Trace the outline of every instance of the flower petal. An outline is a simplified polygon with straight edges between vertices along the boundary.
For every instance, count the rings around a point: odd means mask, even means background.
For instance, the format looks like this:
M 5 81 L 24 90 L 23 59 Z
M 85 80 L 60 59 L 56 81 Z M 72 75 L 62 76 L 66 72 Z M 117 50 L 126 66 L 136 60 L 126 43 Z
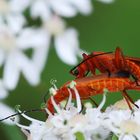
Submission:
M 8 96 L 8 92 L 5 87 L 2 80 L 0 80 L 0 99 L 3 99 L 7 97 Z
M 9 27 L 13 33 L 19 33 L 24 25 L 25 25 L 25 21 L 26 22 L 24 17 L 22 17 L 24 16 L 20 14 L 12 15 L 12 14 L 8 16 L 7 15 L 6 19 Z
M 17 42 L 17 46 L 22 49 L 26 49 L 31 48 L 39 47 L 46 44 L 46 40 L 48 39 L 44 38 L 47 36 L 45 36 L 46 34 L 44 35 L 41 30 L 39 30 L 31 28 L 27 28 L 23 30 L 22 31 L 19 37 L 18 38 Z
M 77 35 L 78 37 L 76 30 L 74 29 L 69 29 L 67 30 L 66 30 L 64 34 L 60 35 L 55 38 L 55 45 L 56 51 L 61 60 L 66 63 L 70 65 L 74 65 L 78 62 L 77 59 L 77 55 L 79 51 L 79 47 L 78 40 Z
M 69 1 L 73 4 L 71 5 L 74 5 L 78 10 L 79 11 L 83 14 L 87 15 L 91 13 L 92 11 L 92 4 L 91 0 L 71 0 Z
M 74 88 L 74 91 L 76 98 L 77 109 L 78 113 L 80 112 L 82 108 L 80 96 L 76 88 L 74 86 L 73 90 Z
M 3 81 L 5 85 L 9 90 L 13 90 L 16 86 L 19 79 L 19 76 L 20 72 L 16 62 L 18 58 L 16 53 L 13 53 L 9 54 L 9 56 L 7 56 L 4 68 Z
M 25 0 L 21 1 L 17 0 L 11 0 L 9 1 L 10 5 L 11 11 L 17 13 L 23 12 L 28 6 L 30 4 L 30 0 Z
M 35 85 L 39 84 L 40 80 L 40 73 L 36 67 L 35 67 L 34 63 L 30 60 L 21 52 L 19 53 L 18 54 L 18 58 L 17 62 L 20 69 L 23 74 L 27 80 L 31 85 Z
M 46 4 L 45 4 L 44 0 L 40 0 L 33 2 L 33 4 L 31 6 L 31 16 L 34 18 L 41 17 L 42 19 L 42 20 L 46 21 L 50 16 L 51 15 L 50 10 L 48 6 L 50 5 Z M 47 4 L 47 1 L 46 2 Z
M 43 41 L 42 40 L 42 45 L 39 46 L 35 48 L 33 53 L 32 58 L 33 62 L 39 71 L 42 72 L 43 69 L 45 65 L 46 60 L 47 61 L 49 49 L 50 41 L 50 36 L 46 34 L 45 35 L 41 37 Z
M 68 102 L 67 100 L 66 110 L 70 110 L 69 109 L 71 105 L 72 99 L 72 94 L 70 90 L 71 89 L 68 89 L 69 95 Z
M 1 109 L 0 114 L 0 119 L 2 119 L 6 117 L 14 114 L 15 113 L 11 108 L 6 105 L 2 103 L 0 103 L 0 111 Z M 15 123 L 8 119 L 7 119 L 1 122 L 11 125 L 14 125 Z M 14 117 L 16 118 L 16 121 L 18 121 L 18 116 Z
M 51 6 L 53 10 L 54 10 L 56 14 L 67 17 L 72 17 L 76 15 L 77 13 L 76 8 L 69 3 L 68 1 L 64 0 L 51 0 L 50 3 Z

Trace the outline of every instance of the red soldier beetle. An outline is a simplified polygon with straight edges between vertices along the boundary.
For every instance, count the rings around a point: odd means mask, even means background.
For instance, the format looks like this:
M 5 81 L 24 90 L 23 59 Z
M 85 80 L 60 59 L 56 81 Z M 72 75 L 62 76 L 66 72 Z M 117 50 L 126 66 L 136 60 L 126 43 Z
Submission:
M 136 85 L 136 83 L 132 81 L 128 78 L 120 77 L 116 77 L 116 75 L 111 76 L 113 77 L 108 77 L 107 74 L 103 74 L 103 75 L 94 76 L 79 78 L 74 80 L 76 84 L 75 87 L 77 90 L 79 94 L 81 99 L 88 99 L 92 96 L 94 96 L 98 94 L 102 94 L 104 89 L 106 88 L 110 92 L 116 92 L 121 91 L 123 96 L 126 100 L 130 109 L 132 109 L 130 102 L 136 106 L 131 98 L 127 93 L 126 90 L 140 90 L 140 87 Z M 56 90 L 56 94 L 53 97 L 56 103 L 57 104 L 58 104 L 62 101 L 68 98 L 69 97 L 69 93 L 68 86 L 70 83 L 71 82 L 68 82 L 64 84 L 60 89 Z M 52 112 L 53 114 L 54 112 L 54 110 L 51 98 L 47 101 L 46 107 Z M 70 89 L 72 94 L 72 97 L 75 98 L 75 95 L 73 89 Z
M 94 76 L 95 74 L 95 70 L 97 69 L 102 73 L 108 72 L 110 77 L 111 72 L 112 73 L 118 73 L 120 76 L 124 74 L 125 72 L 125 77 L 127 72 L 128 74 L 128 78 L 130 74 L 136 81 L 139 79 L 140 79 L 140 65 L 139 67 L 140 62 L 140 58 L 129 57 L 127 56 L 123 56 L 123 54 L 120 48 L 118 47 L 117 46 L 115 53 L 111 53 L 97 52 L 93 52 L 92 54 L 88 55 L 84 53 L 83 52 L 83 56 L 84 60 L 79 64 L 77 66 L 70 70 L 70 73 L 75 76 L 77 77 L 75 78 L 80 78 L 86 76 L 86 73 L 90 71 Z
M 90 70 L 93 74 L 94 75 L 95 75 L 95 71 L 96 67 L 99 67 L 95 65 L 97 64 L 91 63 L 94 62 L 94 57 L 100 57 L 101 55 L 105 55 L 105 58 L 107 54 L 111 54 L 113 52 L 105 52 L 107 53 L 103 52 L 98 52 L 96 53 L 94 55 L 94 53 L 90 55 L 86 55 L 85 53 L 81 54 L 83 55 L 83 58 L 84 60 L 76 66 L 71 69 L 70 72 L 70 73 L 78 78 L 80 78 L 86 76 Z M 105 72 L 104 70 L 102 73 Z

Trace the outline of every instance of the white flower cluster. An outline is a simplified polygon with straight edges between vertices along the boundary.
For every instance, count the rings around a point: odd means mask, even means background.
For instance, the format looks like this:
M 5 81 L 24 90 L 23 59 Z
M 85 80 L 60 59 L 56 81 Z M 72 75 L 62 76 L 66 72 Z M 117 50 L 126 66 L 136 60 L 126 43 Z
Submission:
M 21 72 L 25 78 L 29 83 L 30 85 L 34 86 L 40 83 L 40 76 L 43 69 L 48 56 L 49 48 L 51 45 L 52 36 L 54 39 L 54 45 L 57 53 L 59 57 L 63 62 L 68 64 L 73 65 L 77 63 L 77 56 L 81 54 L 81 51 L 79 47 L 78 34 L 75 28 L 67 28 L 66 24 L 62 17 L 67 17 L 67 18 L 76 16 L 78 12 L 79 13 L 86 15 L 90 14 L 92 11 L 92 7 L 91 0 L 0 0 L 0 67 L 2 68 L 3 72 L 2 76 L 0 80 L 0 97 L 6 96 L 7 90 L 11 90 L 15 89 L 18 83 Z M 30 18 L 35 21 L 30 24 L 28 20 L 27 13 Z M 38 22 L 39 18 L 41 22 L 38 26 L 34 23 Z M 104 0 L 103 2 L 109 3 L 108 0 Z M 111 3 L 114 0 L 110 0 Z
M 65 107 L 65 109 L 55 103 L 53 97 L 51 97 L 52 103 L 57 113 L 53 114 L 46 108 L 45 109 L 49 116 L 45 122 L 34 119 L 24 114 L 22 114 L 22 116 L 32 122 L 30 126 L 25 126 L 18 123 L 16 123 L 17 127 L 18 125 L 27 137 L 28 140 L 76 140 L 76 133 L 79 132 L 83 135 L 85 140 L 105 140 L 113 135 L 115 135 L 120 140 L 133 140 L 140 139 L 140 119 L 139 121 L 140 113 L 140 109 L 134 107 L 133 113 L 130 109 L 129 109 L 124 101 L 125 100 L 120 101 L 114 105 L 110 107 L 107 108 L 105 112 L 101 111 L 104 104 L 105 104 L 106 98 L 106 93 L 104 93 L 102 102 L 100 104 L 97 108 L 92 108 L 92 106 L 88 105 L 87 104 L 85 110 L 84 108 L 84 113 L 81 111 L 82 107 L 80 98 L 78 93 L 75 89 L 75 94 L 77 107 L 76 108 L 72 102 L 72 94 L 69 90 L 69 98 Z M 139 101 L 135 103 L 139 106 L 140 106 L 140 101 Z M 122 106 L 123 104 L 125 108 Z
M 105 126 L 109 128 L 118 138 L 119 136 L 119 140 L 139 140 L 140 138 L 140 118 L 139 120 L 140 114 L 140 100 L 139 100 L 134 104 L 138 105 L 139 108 L 136 107 L 132 105 L 133 106 L 133 110 L 131 110 L 129 109 L 127 104 L 125 100 L 121 100 L 112 107 L 112 106 L 108 108 L 107 109 L 105 113 L 106 118 L 104 122 L 105 122 Z

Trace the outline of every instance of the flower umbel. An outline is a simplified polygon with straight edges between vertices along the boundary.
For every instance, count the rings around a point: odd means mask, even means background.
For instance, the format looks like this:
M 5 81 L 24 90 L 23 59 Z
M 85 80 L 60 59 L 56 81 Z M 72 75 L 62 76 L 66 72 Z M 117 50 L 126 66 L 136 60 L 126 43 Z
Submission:
M 22 116 L 32 122 L 30 126 L 25 126 L 18 123 L 17 124 L 16 122 L 17 126 L 21 127 L 22 131 L 27 135 L 28 139 L 33 140 L 59 140 L 57 139 L 66 140 L 76 140 L 76 133 L 79 132 L 83 133 L 85 139 L 93 140 L 92 139 L 98 140 L 97 135 L 100 135 L 102 140 L 109 135 L 109 131 L 102 126 L 103 117 L 103 113 L 101 112 L 101 108 L 105 102 L 106 98 L 106 97 L 105 93 L 103 96 L 103 100 L 99 106 L 98 108 L 87 108 L 84 114 L 82 111 L 82 106 L 79 94 L 75 87 L 73 87 L 76 97 L 76 101 L 77 107 L 74 106 L 74 103 L 72 103 L 72 94 L 70 90 L 69 91 L 69 97 L 66 105 L 65 108 L 63 108 L 55 103 L 53 96 L 51 97 L 52 101 L 52 103 L 56 111 L 56 112 L 53 116 L 46 107 L 45 109 L 49 116 L 45 122 L 33 119 L 34 118 L 29 117 L 24 114 L 22 114 Z M 102 134 L 99 133 L 100 129 L 102 133 Z
M 20 124 L 15 121 L 15 124 L 20 127 L 24 134 L 27 136 L 28 140 L 76 140 L 76 135 L 78 132 L 82 133 L 83 137 L 87 140 L 107 140 L 105 139 L 111 137 L 111 133 L 112 133 L 121 140 L 125 140 L 129 139 L 131 140 L 140 139 L 140 123 L 139 119 L 140 115 L 140 109 L 133 106 L 133 111 L 128 108 L 124 102 L 124 100 L 119 101 L 112 106 L 108 107 L 103 113 L 102 109 L 106 101 L 106 93 L 109 92 L 105 89 L 104 91 L 103 98 L 100 104 L 97 108 L 93 108 L 91 104 L 90 103 L 86 103 L 84 110 L 82 107 L 82 102 L 80 98 L 80 96 L 75 86 L 76 82 L 71 82 L 68 88 L 69 97 L 65 105 L 63 101 L 63 107 L 60 103 L 59 106 L 56 98 L 54 98 L 55 94 L 54 95 L 52 94 L 50 98 L 52 104 L 56 112 L 50 112 L 50 111 L 45 105 L 44 109 L 48 115 L 47 119 L 45 121 L 41 121 L 36 119 L 34 119 L 28 116 L 27 116 L 24 111 L 23 114 L 19 109 L 18 111 L 23 117 L 31 122 L 30 126 L 25 126 Z M 72 101 L 73 94 L 75 94 L 76 105 L 76 107 Z M 136 103 L 138 107 L 140 101 L 135 102 Z M 124 107 L 121 106 L 124 105 Z M 74 90 L 69 90 L 72 89 Z

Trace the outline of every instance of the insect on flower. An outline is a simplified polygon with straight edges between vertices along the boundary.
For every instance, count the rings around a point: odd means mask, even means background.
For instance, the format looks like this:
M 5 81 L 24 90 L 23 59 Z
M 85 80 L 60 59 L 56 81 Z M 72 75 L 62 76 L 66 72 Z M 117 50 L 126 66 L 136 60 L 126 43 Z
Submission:
M 125 77 L 127 72 L 129 74 L 127 74 L 129 78 L 130 73 L 132 76 L 136 81 L 137 82 L 140 78 L 140 65 L 139 67 L 140 62 L 140 58 L 136 58 L 132 57 L 124 56 L 120 48 L 118 46 L 115 51 L 115 53 L 110 53 L 98 52 L 94 52 L 88 55 L 84 53 L 83 52 L 83 56 L 84 60 L 79 64 L 77 66 L 70 70 L 70 73 L 78 78 L 86 76 L 86 74 L 90 71 L 94 76 L 95 74 L 95 70 L 97 69 L 102 73 L 108 72 L 110 77 L 111 73 L 118 73 L 120 77 L 121 76 L 123 77 L 125 73 Z
M 12 117 L 13 123 L 20 128 L 22 132 L 26 135 L 28 140 L 56 140 L 65 140 L 70 138 L 72 140 L 76 140 L 75 133 L 80 132 L 82 133 L 85 139 L 90 139 L 91 137 L 97 140 L 99 134 L 102 139 L 106 139 L 109 135 L 110 131 L 102 125 L 102 123 L 104 119 L 104 114 L 101 110 L 104 105 L 106 101 L 106 92 L 104 92 L 102 101 L 101 101 L 100 105 L 96 108 L 85 108 L 85 112 L 81 113 L 82 104 L 81 103 L 80 97 L 77 90 L 75 89 L 76 102 L 76 106 L 75 107 L 72 101 L 72 93 L 70 92 L 69 94 L 68 101 L 65 107 L 66 108 L 61 108 L 57 105 L 56 104 L 53 98 L 54 97 L 51 97 L 53 106 L 56 110 L 56 112 L 54 115 L 48 112 L 47 108 L 44 108 L 45 112 L 49 114 L 48 118 L 45 119 L 45 121 L 38 120 L 26 115 L 27 112 L 24 112 L 20 111 L 19 107 L 17 107 L 17 110 L 22 117 L 27 120 L 31 122 L 29 126 L 20 123 L 15 120 L 14 120 L 13 116 L 9 116 L 10 118 Z M 72 86 L 73 83 L 69 84 Z M 75 88 L 74 85 L 73 88 Z
M 110 92 L 116 92 L 120 91 L 125 99 L 130 109 L 132 109 L 130 102 L 136 106 L 137 107 L 131 98 L 127 93 L 126 90 L 140 90 L 140 87 L 138 86 L 137 86 L 136 82 L 131 81 L 129 78 L 119 77 L 118 78 L 116 74 L 110 76 L 109 78 L 107 74 L 101 74 L 103 75 L 94 76 L 79 78 L 78 78 L 74 80 L 75 84 L 75 88 L 76 88 L 79 94 L 81 99 L 88 99 L 92 96 L 94 96 L 98 94 L 102 94 L 104 89 L 106 88 Z M 72 95 L 72 96 L 75 100 L 75 93 L 74 95 L 75 90 L 71 88 L 68 88 L 69 85 L 71 81 L 67 82 L 60 88 L 61 89 L 56 90 L 56 94 L 53 96 L 56 103 L 58 104 L 62 101 L 66 99 L 69 95 L 69 90 L 71 91 Z M 53 107 L 51 97 L 47 102 L 46 107 L 53 113 L 54 113 L 54 109 Z

